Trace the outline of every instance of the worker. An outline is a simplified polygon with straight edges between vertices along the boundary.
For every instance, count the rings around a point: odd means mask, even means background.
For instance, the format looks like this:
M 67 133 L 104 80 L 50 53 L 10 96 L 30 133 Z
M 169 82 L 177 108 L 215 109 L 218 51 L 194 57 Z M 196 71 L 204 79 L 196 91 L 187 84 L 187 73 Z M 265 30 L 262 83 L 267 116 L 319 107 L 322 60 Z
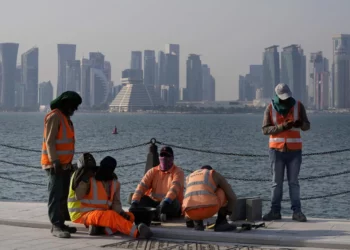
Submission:
M 203 231 L 205 227 L 202 220 L 210 218 L 216 214 L 218 214 L 215 224 L 214 230 L 219 232 L 228 231 L 232 231 L 236 229 L 236 226 L 228 223 L 226 216 L 232 214 L 237 199 L 236 195 L 227 181 L 221 174 L 216 171 L 209 165 L 205 165 L 192 173 L 186 178 L 186 190 L 182 206 L 183 214 L 185 215 L 187 227 L 194 227 L 195 230 Z
M 51 231 L 52 235 L 61 238 L 69 238 L 71 233 L 76 233 L 76 228 L 68 226 L 64 224 L 69 218 L 67 207 L 67 200 L 70 177 L 72 169 L 72 160 L 74 155 L 75 143 L 75 136 L 73 124 L 70 118 L 78 108 L 82 101 L 81 97 L 75 91 L 66 91 L 50 103 L 51 112 L 46 115 L 44 119 L 44 127 L 42 149 L 41 162 L 42 168 L 46 170 L 48 177 L 48 189 L 49 193 L 48 202 L 48 213 L 50 221 L 52 225 Z
M 181 205 L 183 200 L 184 182 L 184 174 L 183 170 L 174 164 L 174 154 L 171 147 L 163 147 L 160 151 L 160 156 L 159 158 L 160 164 L 157 166 L 148 170 L 138 185 L 133 195 L 130 210 L 139 207 L 150 207 L 157 208 L 156 216 L 156 220 L 165 221 L 169 218 L 179 217 L 181 214 Z
M 300 130 L 305 131 L 310 130 L 310 123 L 308 119 L 304 105 L 301 102 L 294 99 L 288 85 L 281 83 L 275 87 L 275 94 L 271 104 L 267 106 L 264 115 L 262 130 L 264 135 L 270 135 L 269 144 L 269 154 L 273 177 L 272 175 L 273 182 L 272 189 L 271 208 L 270 212 L 263 216 L 263 220 L 268 221 L 281 219 L 281 205 L 283 190 L 284 173 L 286 168 L 289 192 L 291 203 L 291 208 L 293 211 L 292 219 L 296 221 L 303 222 L 307 221 L 306 217 L 302 212 L 300 198 L 300 188 L 298 179 L 302 160 L 302 143 Z
M 111 235 L 117 232 L 120 232 L 135 238 L 150 238 L 152 233 L 149 227 L 141 222 L 137 227 L 134 223 L 134 214 L 123 211 L 120 199 L 120 184 L 117 177 L 114 173 L 117 163 L 115 159 L 109 156 L 106 157 L 101 161 L 97 171 L 95 166 L 86 163 L 85 157 L 87 156 L 83 155 L 80 160 L 81 164 L 79 164 L 78 169 L 72 176 L 70 186 L 68 201 L 68 208 L 71 219 L 74 223 L 80 223 L 89 227 L 89 235 L 95 235 L 104 234 Z

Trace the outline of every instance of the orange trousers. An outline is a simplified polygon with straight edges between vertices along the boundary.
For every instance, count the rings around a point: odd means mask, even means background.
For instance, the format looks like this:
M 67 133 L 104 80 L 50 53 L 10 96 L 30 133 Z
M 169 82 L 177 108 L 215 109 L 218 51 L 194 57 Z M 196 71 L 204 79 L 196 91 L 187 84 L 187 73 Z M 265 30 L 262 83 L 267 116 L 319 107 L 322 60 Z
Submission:
M 191 219 L 192 220 L 202 220 L 213 217 L 219 210 L 220 208 L 225 206 L 227 202 L 226 196 L 224 192 L 221 188 L 218 188 L 216 192 L 215 193 L 217 197 L 217 205 L 208 207 L 201 207 L 192 209 L 190 208 L 184 212 L 185 216 Z
M 134 223 L 135 218 L 133 214 L 129 212 L 125 212 L 130 216 L 130 220 L 128 220 L 123 217 L 118 213 L 113 210 L 108 210 L 104 211 L 100 210 L 85 213 L 82 217 L 73 222 L 83 224 L 86 226 L 91 226 L 89 225 L 96 226 L 105 227 L 105 231 L 107 235 L 111 235 L 117 232 L 120 232 L 126 235 L 136 238 L 138 235 L 138 231 L 136 226 Z

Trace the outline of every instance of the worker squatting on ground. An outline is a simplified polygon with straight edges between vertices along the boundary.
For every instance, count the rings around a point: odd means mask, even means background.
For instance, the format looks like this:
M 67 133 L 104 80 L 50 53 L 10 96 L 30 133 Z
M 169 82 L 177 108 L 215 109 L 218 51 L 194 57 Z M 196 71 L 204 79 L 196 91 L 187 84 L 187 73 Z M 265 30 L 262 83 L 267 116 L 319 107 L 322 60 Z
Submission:
M 76 233 L 76 228 L 65 225 L 65 220 L 69 220 L 69 217 L 67 209 L 67 200 L 70 177 L 72 170 L 72 160 L 74 156 L 75 142 L 74 127 L 70 118 L 78 108 L 82 101 L 81 97 L 76 92 L 68 91 L 63 93 L 50 103 L 51 111 L 45 116 L 42 148 L 41 163 L 42 168 L 46 170 L 48 177 L 48 189 L 49 193 L 48 204 L 48 213 L 50 221 L 52 225 L 51 232 L 54 236 L 62 238 L 69 238 L 71 233 Z
M 104 234 L 111 235 L 117 232 L 120 232 L 135 238 L 150 238 L 152 234 L 151 230 L 145 224 L 141 223 L 137 226 L 133 223 L 135 219 L 133 214 L 128 212 L 123 211 L 120 199 L 120 184 L 117 177 L 114 173 L 117 163 L 114 158 L 107 156 L 100 162 L 100 166 L 96 168 L 96 162 L 91 154 L 86 153 L 79 159 L 78 168 L 72 176 L 70 184 L 68 202 L 68 209 L 71 219 L 75 223 L 80 223 L 89 226 L 89 234 L 92 235 Z
M 205 227 L 204 228 L 203 220 L 213 217 L 217 213 L 218 215 L 215 224 L 214 231 L 231 231 L 236 229 L 236 226 L 229 224 L 226 218 L 227 215 L 231 215 L 234 210 L 235 203 L 237 198 L 230 185 L 223 176 L 214 170 L 213 170 L 211 166 L 206 165 L 190 174 L 186 179 L 186 190 L 182 206 L 183 212 L 186 218 L 186 223 L 187 227 L 194 227 L 195 230 L 203 231 Z
M 264 135 L 270 135 L 269 144 L 270 149 L 269 154 L 273 176 L 272 194 L 271 203 L 271 208 L 270 212 L 263 216 L 263 220 L 268 221 L 281 219 L 281 205 L 283 190 L 284 173 L 286 169 L 289 188 L 289 192 L 293 214 L 292 219 L 298 221 L 303 222 L 307 221 L 306 216 L 301 212 L 300 189 L 298 178 L 302 161 L 302 143 L 300 130 L 305 131 L 310 129 L 310 123 L 307 117 L 305 109 L 302 103 L 294 99 L 288 85 L 281 83 L 275 87 L 275 95 L 271 104 L 267 106 L 265 111 L 262 129 Z
M 184 185 L 184 174 L 183 170 L 174 164 L 174 154 L 171 147 L 163 147 L 160 152 L 160 158 L 159 156 L 160 163 L 159 165 L 147 171 L 147 172 L 138 185 L 132 197 L 132 203 L 130 209 L 131 210 L 138 207 L 152 207 L 157 208 L 156 219 L 159 219 L 163 221 L 170 217 L 179 217 L 181 214 L 181 207 L 183 199 Z

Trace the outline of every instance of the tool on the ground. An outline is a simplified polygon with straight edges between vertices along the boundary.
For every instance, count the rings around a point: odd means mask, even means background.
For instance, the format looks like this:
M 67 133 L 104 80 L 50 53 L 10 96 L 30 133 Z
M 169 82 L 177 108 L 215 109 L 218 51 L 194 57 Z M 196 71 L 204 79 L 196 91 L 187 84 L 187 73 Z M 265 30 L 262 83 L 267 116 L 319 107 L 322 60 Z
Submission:
M 239 233 L 243 231 L 248 231 L 253 229 L 253 228 L 255 229 L 263 227 L 265 227 L 265 223 L 255 224 L 243 223 L 245 224 L 242 224 L 240 229 L 237 232 Z

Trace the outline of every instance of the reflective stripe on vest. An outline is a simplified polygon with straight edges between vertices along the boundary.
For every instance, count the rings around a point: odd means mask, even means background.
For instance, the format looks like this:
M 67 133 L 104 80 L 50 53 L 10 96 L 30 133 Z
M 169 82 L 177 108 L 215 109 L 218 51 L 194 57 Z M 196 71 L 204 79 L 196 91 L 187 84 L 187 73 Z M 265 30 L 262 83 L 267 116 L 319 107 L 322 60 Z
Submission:
M 214 193 L 212 193 L 206 190 L 201 190 L 203 191 L 195 191 L 188 193 L 184 196 L 185 199 L 191 196 L 204 195 L 209 195 L 216 196 L 216 194 Z
M 300 128 L 293 128 L 287 131 L 284 131 L 280 133 L 280 135 L 285 137 L 278 137 L 279 134 L 270 136 L 269 141 L 271 143 L 296 143 L 301 144 L 302 142 L 302 140 L 300 136 L 300 132 Z M 278 114 L 276 110 L 274 108 L 272 102 L 271 104 L 271 116 L 274 125 L 277 125 L 278 123 L 277 118 Z M 294 121 L 298 120 L 299 112 L 299 102 L 296 102 L 294 106 L 293 107 L 293 121 Z M 296 137 L 299 137 L 297 138 L 290 138 L 286 137 L 284 133 L 293 132 L 293 131 L 299 133 Z M 297 147 L 298 149 L 298 145 L 293 147 Z
M 74 216 L 73 220 L 75 220 L 81 216 L 82 214 L 79 213 L 84 213 L 97 210 L 101 210 L 103 211 L 107 209 L 105 208 L 98 207 L 99 206 L 107 205 L 109 207 L 112 205 L 112 201 L 103 199 L 104 200 L 98 199 L 98 187 L 97 182 L 94 178 L 90 178 L 90 183 L 91 183 L 90 187 L 92 196 L 92 199 L 83 199 L 79 200 L 75 198 L 75 193 L 72 189 L 72 181 L 74 178 L 75 172 L 71 178 L 71 180 L 69 198 L 67 199 L 68 203 L 68 210 L 72 219 L 72 216 Z M 112 185 L 110 188 L 111 194 L 110 193 L 112 200 L 115 191 L 117 187 L 117 180 L 113 180 Z M 92 204 L 92 207 L 87 206 Z M 70 214 L 72 213 L 77 213 L 75 214 Z M 85 206 L 83 205 L 86 204 Z
M 213 184 L 209 181 L 210 171 L 206 171 L 205 175 L 204 176 L 204 181 L 199 181 L 191 182 L 186 185 L 186 187 L 189 187 L 195 185 L 206 185 L 210 187 L 211 189 L 212 187 L 213 192 L 215 192 L 217 188 L 218 187 L 213 186 Z M 186 196 L 185 197 L 186 199 Z

